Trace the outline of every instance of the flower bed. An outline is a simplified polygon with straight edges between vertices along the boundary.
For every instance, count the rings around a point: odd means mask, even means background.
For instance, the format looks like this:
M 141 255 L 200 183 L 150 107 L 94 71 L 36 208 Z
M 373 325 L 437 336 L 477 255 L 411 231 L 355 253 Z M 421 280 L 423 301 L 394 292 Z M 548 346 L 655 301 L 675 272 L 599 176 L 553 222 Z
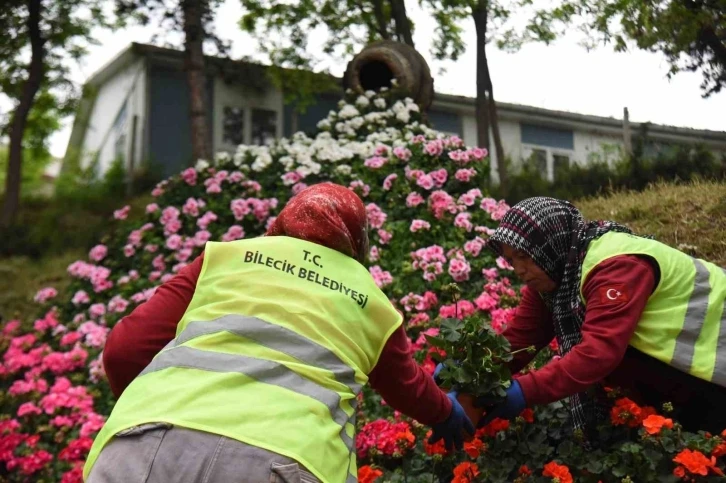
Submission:
M 153 294 L 155 288 L 196 257 L 208 240 L 232 240 L 261 235 L 287 199 L 308 185 L 327 179 L 353 188 L 366 203 L 371 230 L 370 272 L 378 285 L 403 312 L 418 362 L 430 373 L 442 351 L 426 338 L 438 335 L 442 318 L 454 332 L 457 328 L 456 319 L 477 320 L 489 327 L 494 341 L 512 316 L 519 290 L 510 279 L 511 267 L 482 248 L 485 240 L 508 207 L 481 192 L 490 171 L 485 150 L 465 147 L 459 138 L 442 136 L 427 127 L 415 104 L 391 91 L 379 94 L 351 95 L 319 125 L 320 131 L 313 139 L 299 133 L 270 147 L 241 146 L 233 156 L 219 156 L 212 165 L 202 162 L 159 184 L 154 190 L 155 201 L 147 206 L 144 222 L 127 222 L 128 206 L 118 209 L 108 234 L 82 259 L 67 267 L 72 283 L 67 293 L 47 288 L 37 293 L 40 317 L 33 321 L 10 321 L 0 333 L 2 391 L 0 395 L 0 481 L 81 482 L 81 469 L 92 440 L 115 403 L 104 377 L 100 356 L 107 334 L 114 324 Z M 440 443 L 429 446 L 425 436 L 429 430 L 395 413 L 367 388 L 361 396 L 357 443 L 361 481 L 572 481 L 653 481 L 718 478 L 726 447 L 719 436 L 683 434 L 677 423 L 651 409 L 614 397 L 613 421 L 602 430 L 603 447 L 587 455 L 567 427 L 568 413 L 561 403 L 527 411 L 512 422 L 496 420 L 479 431 L 462 452 L 448 455 Z M 455 304 L 445 288 L 455 281 L 462 290 Z M 489 382 L 496 393 L 506 381 L 503 376 Z

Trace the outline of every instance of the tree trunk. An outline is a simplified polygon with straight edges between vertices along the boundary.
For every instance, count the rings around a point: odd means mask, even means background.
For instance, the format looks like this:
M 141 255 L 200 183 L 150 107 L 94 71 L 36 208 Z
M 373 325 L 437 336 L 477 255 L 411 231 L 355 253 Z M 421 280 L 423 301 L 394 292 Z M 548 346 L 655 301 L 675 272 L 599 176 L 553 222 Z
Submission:
M 390 0 L 392 14 L 395 24 L 396 32 L 400 42 L 402 40 L 408 45 L 415 48 L 412 36 L 411 23 L 406 13 L 405 0 Z
M 31 44 L 31 59 L 28 71 L 28 77 L 23 87 L 20 101 L 13 114 L 9 133 L 10 141 L 4 205 L 0 219 L 0 225 L 6 227 L 10 225 L 17 214 L 20 198 L 23 137 L 29 114 L 34 102 L 35 97 L 43 81 L 44 73 L 44 42 L 40 29 L 40 22 L 41 0 L 29 0 L 27 26 Z
M 388 30 L 388 24 L 385 17 L 383 7 L 383 0 L 373 0 L 373 6 L 374 14 L 376 21 L 378 33 L 380 34 L 381 38 L 385 40 L 389 40 L 390 36 Z
M 494 139 L 497 162 L 497 171 L 499 175 L 499 181 L 502 192 L 506 192 L 507 172 L 499 128 L 496 104 L 493 93 L 493 86 L 488 65 L 486 50 L 488 21 L 488 0 L 479 0 L 477 6 L 472 10 L 477 36 L 477 91 L 476 108 L 478 145 L 490 151 L 489 133 L 491 124 L 492 135 Z
M 189 87 L 190 103 L 190 114 L 191 134 L 193 157 L 192 164 L 200 159 L 211 160 L 211 154 L 206 103 L 206 85 L 205 64 L 203 50 L 204 33 L 203 16 L 207 8 L 207 0 L 182 0 L 185 40 L 185 67 Z

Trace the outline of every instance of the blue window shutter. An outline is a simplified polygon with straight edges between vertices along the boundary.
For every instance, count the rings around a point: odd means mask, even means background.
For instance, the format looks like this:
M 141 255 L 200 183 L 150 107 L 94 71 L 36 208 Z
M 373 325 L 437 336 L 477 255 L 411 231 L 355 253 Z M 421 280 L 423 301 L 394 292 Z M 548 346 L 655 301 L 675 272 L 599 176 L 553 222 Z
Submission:
M 572 130 L 562 129 L 521 123 L 521 143 L 570 150 L 574 150 L 574 135 Z

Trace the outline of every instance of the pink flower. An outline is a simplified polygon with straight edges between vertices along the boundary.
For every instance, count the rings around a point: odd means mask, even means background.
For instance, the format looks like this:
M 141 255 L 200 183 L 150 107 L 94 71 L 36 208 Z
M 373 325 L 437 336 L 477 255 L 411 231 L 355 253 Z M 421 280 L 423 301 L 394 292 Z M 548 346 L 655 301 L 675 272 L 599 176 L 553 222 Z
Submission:
M 430 175 L 433 180 L 438 188 L 442 187 L 446 182 L 448 178 L 448 173 L 446 169 L 442 168 L 431 172 Z
M 63 335 L 62 339 L 61 337 L 60 345 L 65 346 L 72 345 L 79 341 L 82 337 L 82 334 L 78 334 L 80 333 L 73 331 L 75 332 L 69 332 Z
M 57 327 L 59 323 L 56 317 L 55 309 L 48 311 L 42 319 L 37 319 L 34 323 L 34 329 L 40 332 L 43 332 L 49 329 Z
M 491 312 L 492 319 L 491 324 L 493 330 L 498 334 L 503 333 L 506 328 L 507 324 L 510 323 L 514 316 L 516 309 L 509 308 L 507 309 L 493 309 Z
M 196 245 L 200 247 L 205 245 L 207 241 L 211 238 L 211 234 L 209 231 L 205 230 L 201 230 L 196 233 L 194 237 L 194 241 Z
M 471 156 L 478 160 L 482 159 L 488 155 L 488 153 L 486 149 L 476 147 L 468 151 L 470 155 Z
M 410 318 L 408 322 L 408 327 L 413 327 L 424 324 L 430 321 L 430 318 L 428 314 L 424 313 L 417 313 Z
M 482 269 L 482 275 L 486 278 L 491 281 L 497 278 L 498 274 L 498 270 L 496 268 L 492 268 L 490 269 Z
M 140 245 L 143 236 L 143 232 L 140 230 L 133 230 L 128 237 L 127 242 L 131 245 L 135 247 L 139 245 Z
M 449 267 L 448 272 L 456 282 L 462 282 L 468 280 L 471 267 L 465 259 L 461 258 L 452 258 L 449 262 Z
M 217 220 L 218 218 L 216 214 L 208 210 L 202 217 L 197 220 L 197 225 L 201 230 L 206 230 L 209 224 Z
M 125 312 L 129 304 L 129 302 L 119 295 L 114 295 L 108 303 L 108 311 L 111 312 L 121 313 Z
M 28 415 L 38 415 L 42 413 L 41 409 L 34 404 L 30 402 L 26 402 L 19 407 L 17 413 L 17 417 L 22 417 Z
M 461 182 L 469 182 L 472 177 L 476 176 L 477 173 L 475 169 L 471 168 L 464 168 L 456 171 L 455 176 L 456 179 Z
M 165 225 L 164 234 L 167 236 L 174 233 L 178 232 L 181 229 L 182 225 L 180 221 L 181 220 L 175 219 L 170 221 Z
M 205 203 L 202 201 L 198 201 L 191 197 L 188 198 L 183 207 L 182 210 L 183 213 L 196 218 L 199 214 L 199 209 L 205 206 Z
M 80 437 L 89 437 L 100 430 L 103 426 L 105 422 L 105 418 L 102 416 L 95 413 L 89 411 L 90 413 L 86 418 L 86 422 L 82 426 L 80 432 Z
M 3 328 L 2 329 L 2 334 L 5 335 L 11 335 L 15 333 L 16 331 L 20 326 L 20 321 L 18 320 L 12 320 L 8 322 L 7 322 Z
M 421 187 L 427 190 L 434 188 L 435 184 L 434 179 L 430 176 L 432 175 L 425 174 L 420 176 L 416 179 L 416 184 Z
M 468 241 L 464 244 L 464 251 L 473 256 L 473 257 L 477 257 L 480 253 L 484 245 L 484 241 L 477 237 L 475 239 Z
M 228 180 L 233 183 L 238 183 L 244 179 L 245 178 L 244 174 L 239 171 L 235 171 L 230 174 Z
M 388 244 L 392 238 L 393 234 L 387 231 L 380 229 L 379 229 L 377 233 L 379 237 L 381 244 Z
M 410 150 L 406 148 L 402 147 L 397 147 L 393 149 L 393 155 L 399 159 L 403 161 L 408 161 L 410 158 L 412 154 Z
M 427 143 L 424 148 L 424 151 L 431 156 L 439 156 L 443 151 L 443 143 L 439 140 L 434 140 Z
M 197 173 L 195 169 L 193 168 L 186 168 L 181 174 L 182 179 L 189 185 L 192 186 L 196 184 L 197 178 Z
M 370 249 L 369 256 L 369 260 L 372 262 L 378 261 L 380 257 L 379 250 L 377 246 L 372 246 Z
M 409 208 L 417 206 L 420 204 L 425 202 L 425 200 L 419 193 L 415 192 L 410 192 L 406 199 L 406 204 Z
M 479 310 L 486 311 L 490 310 L 497 307 L 498 303 L 498 299 L 494 297 L 490 294 L 486 292 L 482 292 L 482 294 L 475 300 L 475 304 Z
M 407 179 L 412 180 L 416 180 L 420 177 L 426 174 L 425 173 L 425 172 L 421 170 L 417 169 L 412 169 L 408 166 L 404 166 L 404 172 Z
M 153 213 L 159 210 L 159 208 L 158 204 L 154 203 L 151 203 L 146 206 L 146 213 L 149 214 Z
M 97 318 L 103 316 L 106 312 L 106 308 L 104 304 L 100 303 L 96 303 L 96 304 L 91 305 L 89 309 L 89 313 L 92 317 Z
M 104 258 L 106 257 L 108 250 L 106 246 L 102 244 L 100 244 L 93 247 L 89 252 L 89 257 L 92 261 L 96 262 L 100 262 Z
M 131 206 L 127 205 L 122 208 L 118 210 L 115 210 L 113 214 L 114 218 L 118 220 L 123 220 L 127 218 L 130 211 L 130 207 Z
M 176 207 L 170 206 L 162 210 L 162 214 L 160 218 L 160 223 L 165 226 L 173 221 L 178 220 L 180 212 Z
M 226 242 L 241 239 L 245 237 L 245 233 L 243 227 L 238 225 L 232 225 L 222 237 L 222 241 Z
M 292 186 L 291 191 L 293 195 L 296 195 L 302 191 L 307 188 L 307 184 L 300 182 L 299 182 Z
M 365 166 L 372 169 L 378 169 L 385 165 L 387 163 L 387 159 L 384 158 L 379 156 L 374 156 L 364 161 L 364 166 Z
M 221 193 L 222 191 L 221 186 L 215 179 L 211 178 L 205 182 L 205 186 L 207 186 L 206 192 L 209 194 L 214 194 Z
M 423 220 L 416 219 L 411 222 L 410 229 L 411 232 L 416 232 L 420 230 L 429 230 L 431 226 L 430 223 L 427 222 Z
M 107 335 L 110 329 L 94 322 L 85 322 L 78 328 L 78 333 L 85 337 L 85 342 L 88 346 L 95 347 L 102 347 L 105 343 Z
M 503 270 L 513 270 L 513 268 L 503 257 L 499 257 L 496 259 L 496 263 L 499 268 Z
M 175 234 L 166 239 L 166 247 L 171 250 L 177 250 L 181 248 L 182 244 L 182 240 L 181 236 Z
M 448 305 L 441 306 L 439 312 L 439 316 L 443 318 L 457 318 L 461 319 L 469 316 L 473 314 L 476 310 L 475 305 L 469 301 L 465 300 L 462 300 L 457 303 Z
M 383 288 L 393 282 L 393 279 L 389 271 L 384 271 L 377 265 L 368 268 L 376 284 L 379 288 Z
M 473 206 L 476 202 L 476 198 L 482 196 L 482 192 L 478 189 L 472 189 L 465 193 L 460 196 L 458 202 L 466 206 Z
M 303 179 L 302 175 L 295 171 L 290 172 L 286 173 L 281 177 L 283 182 L 284 186 L 289 186 L 293 185 Z
M 369 223 L 372 228 L 381 228 L 386 220 L 387 216 L 375 203 L 370 203 L 366 206 L 366 210 Z
M 57 294 L 57 290 L 52 287 L 47 287 L 38 291 L 34 297 L 34 301 L 40 303 L 44 303 L 50 299 L 54 298 Z
M 384 191 L 389 191 L 392 187 L 392 185 L 393 181 L 397 179 L 398 175 L 394 173 L 389 175 L 384 179 L 383 186 Z
M 134 255 L 136 251 L 134 247 L 132 245 L 128 244 L 124 246 L 123 250 L 124 254 L 127 258 L 132 256 Z
M 455 217 L 454 224 L 456 227 L 465 229 L 467 232 L 472 230 L 473 226 L 470 220 L 472 214 L 468 212 L 461 212 Z
M 350 183 L 349 188 L 354 191 L 362 197 L 366 197 L 370 192 L 370 186 L 366 185 L 363 181 L 355 180 Z
M 161 196 L 164 192 L 164 191 L 160 186 L 159 188 L 158 186 L 154 188 L 151 193 L 153 197 L 157 197 Z
M 456 213 L 458 210 L 453 198 L 449 194 L 442 190 L 437 190 L 432 193 L 429 198 L 429 206 L 437 219 L 441 219 L 446 212 L 452 213 Z

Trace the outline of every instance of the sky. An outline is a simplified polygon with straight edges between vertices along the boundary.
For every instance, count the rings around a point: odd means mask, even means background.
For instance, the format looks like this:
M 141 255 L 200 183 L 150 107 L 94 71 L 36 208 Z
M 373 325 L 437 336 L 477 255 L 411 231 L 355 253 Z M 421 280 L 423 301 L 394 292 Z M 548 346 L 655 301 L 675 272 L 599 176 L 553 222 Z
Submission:
M 578 44 L 579 35 L 569 34 L 552 44 L 528 44 L 516 53 L 504 53 L 491 44 L 488 48 L 488 57 L 495 95 L 498 101 L 593 115 L 622 118 L 623 108 L 628 107 L 631 122 L 645 122 L 726 132 L 726 91 L 703 100 L 700 89 L 701 73 L 680 73 L 671 79 L 666 78 L 669 66 L 662 54 L 635 50 L 625 53 L 615 53 L 609 45 L 588 52 Z M 434 30 L 434 22 L 430 15 L 419 7 L 418 2 L 407 1 L 408 14 L 415 23 L 414 42 L 431 66 L 436 92 L 474 97 L 476 92 L 476 38 L 473 21 L 467 20 L 463 26 L 467 52 L 455 62 L 435 62 L 429 53 L 431 41 L 427 34 Z M 128 28 L 118 32 L 97 31 L 96 35 L 99 45 L 91 46 L 89 54 L 82 63 L 72 69 L 72 79 L 80 84 L 133 42 L 147 43 L 158 30 L 155 26 Z M 255 41 L 237 27 L 243 11 L 239 0 L 225 0 L 218 11 L 215 24 L 218 34 L 232 43 L 231 58 L 247 55 L 259 60 L 265 60 L 257 53 Z M 64 156 L 70 134 L 73 119 L 67 119 L 62 130 L 53 135 L 50 141 L 52 155 L 60 157 Z M 343 75 L 346 60 L 327 64 L 333 74 Z M 311 36 L 310 45 L 319 44 L 322 33 L 314 32 Z

